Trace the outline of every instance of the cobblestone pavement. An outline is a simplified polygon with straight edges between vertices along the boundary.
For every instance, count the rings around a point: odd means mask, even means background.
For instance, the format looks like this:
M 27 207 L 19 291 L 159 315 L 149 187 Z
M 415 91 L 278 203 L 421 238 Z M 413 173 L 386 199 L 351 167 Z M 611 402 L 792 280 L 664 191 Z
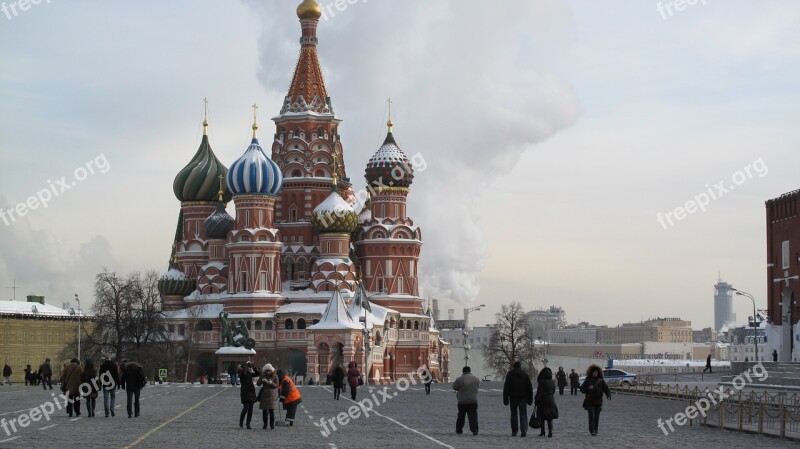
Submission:
M 0 448 L 24 448 L 39 447 L 80 448 L 99 446 L 119 448 L 129 447 L 146 448 L 185 447 L 199 448 L 238 447 L 370 448 L 379 447 L 437 448 L 538 447 L 576 447 L 588 444 L 601 448 L 673 448 L 677 447 L 732 448 L 768 447 L 773 448 L 798 448 L 796 442 L 715 429 L 691 427 L 677 428 L 675 433 L 665 436 L 655 423 L 658 418 L 667 419 L 685 408 L 679 402 L 620 395 L 607 402 L 602 411 L 599 436 L 593 437 L 588 434 L 586 412 L 581 408 L 582 396 L 556 396 L 561 418 L 555 421 L 554 438 L 539 437 L 533 428 L 525 439 L 510 436 L 509 411 L 502 404 L 501 383 L 491 382 L 481 384 L 479 411 L 480 434 L 473 437 L 466 426 L 464 435 L 455 435 L 455 397 L 449 384 L 435 384 L 429 397 L 420 386 L 412 386 L 406 391 L 384 387 L 358 388 L 358 400 L 370 399 L 379 403 L 367 418 L 364 414 L 342 426 L 336 421 L 337 415 L 355 404 L 349 400 L 349 392 L 342 395 L 339 401 L 333 400 L 332 390 L 326 386 L 301 386 L 303 401 L 294 426 L 262 431 L 260 410 L 255 410 L 251 430 L 238 428 L 238 419 L 241 408 L 238 388 L 220 385 L 151 385 L 142 390 L 142 417 L 127 419 L 124 391 L 119 391 L 116 418 L 105 418 L 100 397 L 95 418 L 87 418 L 84 409 L 80 418 L 68 418 L 64 410 L 57 411 L 48 422 L 41 418 L 22 429 L 16 421 L 16 431 L 9 435 L 0 427 Z M 0 419 L 18 419 L 30 409 L 51 400 L 51 392 L 31 387 L 0 387 Z M 328 431 L 337 428 L 327 436 L 322 436 L 320 422 L 324 417 Z

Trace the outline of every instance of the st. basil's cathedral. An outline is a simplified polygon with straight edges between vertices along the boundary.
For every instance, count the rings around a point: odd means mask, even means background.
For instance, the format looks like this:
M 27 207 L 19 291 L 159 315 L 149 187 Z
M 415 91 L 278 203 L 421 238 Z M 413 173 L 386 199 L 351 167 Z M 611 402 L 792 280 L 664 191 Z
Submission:
M 372 195 L 358 212 L 352 186 L 346 172 L 337 116 L 325 85 L 318 58 L 316 30 L 323 10 L 315 0 L 305 0 L 296 8 L 302 31 L 300 54 L 290 86 L 278 116 L 272 119 L 276 125 L 270 158 L 258 139 L 258 126 L 255 113 L 251 141 L 242 155 L 227 168 L 214 154 L 208 139 L 208 122 L 204 120 L 202 141 L 192 160 L 177 174 L 172 188 L 181 205 L 169 269 L 159 282 L 164 308 L 176 341 L 175 358 L 189 359 L 188 377 L 219 374 L 246 355 L 260 365 L 266 363 L 319 382 L 336 366 L 355 361 L 369 383 L 389 383 L 426 366 L 437 379 L 449 377 L 448 345 L 441 340 L 430 311 L 419 294 L 418 265 L 422 243 L 421 232 L 406 212 L 407 199 L 413 179 L 413 167 L 392 134 L 391 113 L 386 138 L 366 165 L 365 179 Z M 235 338 L 246 338 L 251 344 L 228 349 L 223 341 L 233 333 L 230 329 L 240 329 Z M 236 209 L 233 218 L 226 212 L 226 205 L 232 200 Z

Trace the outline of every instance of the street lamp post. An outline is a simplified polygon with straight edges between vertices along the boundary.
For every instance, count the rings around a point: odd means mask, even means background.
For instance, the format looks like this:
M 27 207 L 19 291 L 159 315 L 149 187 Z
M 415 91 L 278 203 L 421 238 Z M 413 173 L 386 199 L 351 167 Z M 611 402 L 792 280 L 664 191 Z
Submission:
M 364 381 L 365 384 L 369 385 L 369 374 L 370 370 L 369 366 L 370 352 L 370 343 L 369 345 L 370 331 L 368 330 L 367 315 L 367 310 L 365 307 L 364 312 L 364 316 L 358 320 L 363 320 L 364 327 L 363 331 L 364 339 L 364 355 L 365 353 L 364 367 L 366 374 Z
M 734 288 L 730 288 L 738 295 L 743 296 L 750 298 L 753 305 L 753 335 L 755 347 L 755 361 L 758 362 L 758 350 L 757 337 L 758 339 L 757 330 L 757 312 L 754 297 L 750 294 L 746 292 L 741 291 Z
M 76 292 L 75 297 L 78 306 L 78 310 L 77 314 L 78 318 L 78 332 L 77 336 L 78 346 L 77 352 L 78 360 L 81 361 L 81 308 L 78 294 Z
M 464 339 L 464 348 L 465 354 L 464 358 L 465 362 L 465 366 L 469 366 L 468 362 L 469 358 L 469 351 L 472 347 L 468 344 L 469 326 L 469 321 L 468 317 L 470 312 L 478 310 L 485 307 L 485 303 L 475 307 L 469 308 L 464 309 L 464 333 L 463 331 Z

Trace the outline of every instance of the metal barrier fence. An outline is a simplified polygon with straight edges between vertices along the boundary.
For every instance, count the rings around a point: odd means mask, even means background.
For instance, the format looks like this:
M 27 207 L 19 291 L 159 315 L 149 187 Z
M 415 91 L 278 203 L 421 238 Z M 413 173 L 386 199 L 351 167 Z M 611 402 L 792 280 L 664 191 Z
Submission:
M 721 398 L 718 390 L 676 385 L 647 383 L 634 386 L 614 384 L 608 384 L 614 393 L 673 400 L 696 407 L 701 399 L 708 401 L 709 407 L 705 414 L 696 413 L 694 418 L 687 418 L 689 425 L 701 425 L 711 427 L 725 428 L 745 432 L 776 436 L 783 438 L 800 439 L 800 395 L 796 393 L 776 392 L 778 393 L 732 391 L 728 386 L 724 393 L 727 397 Z

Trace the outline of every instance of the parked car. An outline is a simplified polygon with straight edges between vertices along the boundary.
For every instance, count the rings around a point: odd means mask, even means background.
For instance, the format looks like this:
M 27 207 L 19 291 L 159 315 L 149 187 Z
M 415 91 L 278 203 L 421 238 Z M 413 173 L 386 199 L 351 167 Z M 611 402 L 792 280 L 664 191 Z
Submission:
M 603 369 L 603 377 L 607 383 L 618 383 L 627 386 L 634 386 L 638 384 L 639 380 L 638 375 L 621 370 L 611 368 L 613 369 Z M 581 384 L 586 378 L 585 374 L 578 379 Z

